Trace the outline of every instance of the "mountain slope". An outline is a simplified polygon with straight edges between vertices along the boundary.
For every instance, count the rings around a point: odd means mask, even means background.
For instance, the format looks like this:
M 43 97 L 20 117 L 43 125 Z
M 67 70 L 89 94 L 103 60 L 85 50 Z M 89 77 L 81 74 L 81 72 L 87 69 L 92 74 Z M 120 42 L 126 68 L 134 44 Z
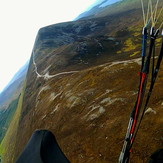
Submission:
M 22 90 L 24 81 L 26 76 L 27 71 L 29 62 L 27 62 L 14 76 L 12 80 L 11 80 L 3 91 L 0 95 L 0 142 L 1 142 L 3 138 L 6 133 L 16 111 L 20 94 Z
M 23 113 L 21 117 L 21 121 L 18 132 L 17 146 L 17 155 L 22 149 L 22 144 L 25 144 L 35 129 L 49 129 L 55 134 L 61 147 L 71 162 L 77 163 L 78 162 L 83 163 L 88 162 L 106 163 L 108 162 L 113 163 L 117 161 L 126 130 L 131 109 L 134 105 L 134 102 L 136 98 L 137 87 L 136 86 L 139 80 L 136 72 L 140 67 L 140 60 L 130 60 L 132 61 L 110 63 L 97 66 L 71 74 L 60 77 L 47 80 L 37 89 L 30 99 L 26 94 L 25 98 L 27 99 L 24 105 Z M 137 139 L 132 157 L 133 162 L 142 162 L 143 159 L 146 162 L 151 153 L 162 146 L 161 142 L 162 132 L 162 118 L 163 114 L 161 105 L 163 101 L 162 87 L 160 88 L 163 78 L 159 78 L 150 105 L 156 114 L 150 112 L 146 114 Z M 162 70 L 160 75 L 161 77 L 163 74 Z M 145 131 L 150 130 L 150 133 Z M 150 127 L 154 124 L 153 128 Z
M 104 7 L 105 9 L 108 5 L 110 8 L 110 5 L 114 4 L 115 2 L 117 6 L 117 2 L 122 1 L 120 0 L 110 0 L 112 1 L 104 0 L 99 0 L 94 4 L 93 4 L 92 8 L 88 9 L 88 11 L 84 11 L 86 12 L 80 14 L 75 20 L 77 20 L 90 17 L 91 18 L 95 15 L 96 15 L 100 12 L 104 10 Z
M 139 0 L 115 0 L 116 3 L 115 3 L 111 5 L 109 4 L 113 2 L 111 1 L 104 1 L 101 3 L 96 5 L 91 9 L 86 12 L 83 13 L 79 15 L 76 19 L 76 20 L 81 19 L 95 18 L 99 17 L 103 17 L 105 16 L 118 14 L 123 13 L 130 11 L 135 10 L 140 10 L 142 13 L 141 5 L 141 1 Z M 144 5 L 145 9 L 146 12 L 147 10 L 148 5 L 147 4 L 148 0 L 143 0 Z M 158 6 L 161 10 L 161 6 L 163 5 L 163 1 L 160 1 Z M 152 1 L 154 7 L 156 5 L 156 1 Z
M 16 99 L 19 95 L 21 91 L 23 84 L 23 83 L 25 79 L 28 68 L 29 62 L 27 62 L 14 76 L 12 80 L 10 81 L 6 87 L 0 94 L 0 110 L 4 110 L 7 109 L 7 108 L 12 101 Z
M 8 108 L 5 110 L 0 111 L 0 142 L 1 142 L 8 128 L 11 121 L 16 110 L 19 98 L 17 99 L 12 101 Z
M 16 130 L 17 134 L 14 138 L 14 146 L 10 152 L 8 147 L 4 157 L 7 158 L 9 163 L 14 162 L 21 152 L 35 129 L 49 129 L 54 133 L 61 147 L 72 163 L 93 163 L 116 163 L 120 153 L 130 114 L 135 102 L 139 79 L 137 73 L 140 69 L 141 43 L 142 24 L 141 15 L 141 9 L 137 8 L 133 10 L 126 8 L 124 12 L 114 14 L 103 17 L 81 20 L 70 22 L 62 23 L 41 28 L 38 33 L 32 54 L 27 75 L 27 82 L 24 94 L 21 115 L 19 118 L 19 123 Z M 150 102 L 150 106 L 153 111 L 146 113 L 135 143 L 131 157 L 132 161 L 137 163 L 142 162 L 147 162 L 150 154 L 157 149 L 162 147 L 162 132 L 163 128 L 162 123 L 163 112 L 162 108 L 163 96 L 163 87 L 161 86 L 163 81 L 163 67 L 161 67 L 154 91 Z M 161 38 L 157 39 L 156 52 L 159 52 Z M 6 142 L 10 142 L 11 138 L 11 134 L 6 134 L 5 138 Z M 10 160 L 10 155 L 14 158 Z
M 13 153 L 18 149 L 16 149 L 16 145 L 15 145 L 17 138 L 17 134 L 18 130 L 19 120 L 21 116 L 22 107 L 22 103 L 24 94 L 24 88 L 21 92 L 21 93 L 18 103 L 15 114 L 12 116 L 12 120 L 5 136 L 3 140 L 0 145 L 0 154 L 2 157 L 2 161 L 7 163 L 8 162 L 14 162 L 14 158 L 15 160 Z M 25 89 L 25 84 L 23 86 Z

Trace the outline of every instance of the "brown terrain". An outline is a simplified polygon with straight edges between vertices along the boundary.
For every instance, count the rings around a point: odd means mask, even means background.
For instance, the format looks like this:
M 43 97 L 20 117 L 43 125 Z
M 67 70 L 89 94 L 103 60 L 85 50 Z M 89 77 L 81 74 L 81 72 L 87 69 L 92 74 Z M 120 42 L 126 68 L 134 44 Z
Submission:
M 142 24 L 141 9 L 128 11 L 110 16 L 93 19 L 81 20 L 53 25 L 40 29 L 37 36 L 33 51 L 27 76 L 26 85 L 23 101 L 22 110 L 16 135 L 14 149 L 12 152 L 7 152 L 5 156 L 6 162 L 11 162 L 16 159 L 23 149 L 33 132 L 37 129 L 47 129 L 53 132 L 60 146 L 69 160 L 73 163 L 117 163 L 127 128 L 130 114 L 135 102 L 137 94 L 139 82 L 139 77 L 138 72 L 140 71 L 141 63 L 141 40 Z M 131 156 L 131 163 L 146 163 L 151 153 L 158 149 L 163 147 L 163 85 L 163 68 L 162 65 L 152 94 L 149 106 L 146 112 L 136 139 Z M 156 52 L 159 53 L 161 38 L 159 37 L 156 44 Z M 148 82 L 147 88 L 150 87 Z

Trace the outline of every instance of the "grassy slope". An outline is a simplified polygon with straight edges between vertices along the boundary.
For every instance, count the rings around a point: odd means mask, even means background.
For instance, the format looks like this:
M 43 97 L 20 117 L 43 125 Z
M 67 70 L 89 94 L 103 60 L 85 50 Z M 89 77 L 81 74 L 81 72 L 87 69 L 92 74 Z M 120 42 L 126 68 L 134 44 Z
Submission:
M 15 113 L 18 103 L 19 97 L 17 99 L 11 102 L 8 108 L 4 111 L 0 112 L 0 142 L 1 142 L 6 132 L 13 117 L 13 116 Z
M 141 5 L 140 0 L 123 0 L 123 1 L 116 4 L 114 4 L 111 6 L 109 6 L 103 9 L 100 13 L 95 16 L 98 17 L 100 16 L 101 17 L 103 16 L 116 14 L 120 13 L 124 13 L 124 12 L 132 10 L 141 8 Z
M 61 147 L 72 163 L 116 163 L 122 146 L 131 109 L 134 105 L 136 97 L 137 88 L 139 77 L 137 76 L 137 72 L 140 68 L 137 62 L 127 62 L 123 64 L 123 63 L 112 66 L 109 63 L 78 72 L 72 75 L 68 75 L 59 79 L 54 79 L 45 83 L 42 87 L 37 89 L 36 94 L 36 98 L 32 98 L 32 108 L 24 118 L 19 127 L 19 143 L 17 150 L 22 151 L 18 148 L 23 148 L 21 144 L 26 144 L 33 131 L 36 129 L 49 129 L 54 133 Z M 163 93 L 161 85 L 163 78 L 158 78 L 150 103 L 150 106 L 157 112 L 156 115 L 152 113 L 146 114 L 143 120 L 134 148 L 134 152 L 132 156 L 133 163 L 142 163 L 142 161 L 146 162 L 152 152 L 161 147 L 162 127 L 162 118 L 163 113 L 161 104 L 163 100 Z M 159 75 L 163 75 L 162 68 Z M 47 87 L 48 85 L 49 89 L 41 89 Z M 37 99 L 41 99 L 38 103 Z M 54 94 L 57 95 L 54 99 Z
M 19 122 L 19 120 L 22 108 L 22 104 L 24 93 L 24 89 L 23 89 L 19 99 L 18 105 L 15 113 L 11 123 L 9 127 L 5 136 L 0 145 L 0 154 L 2 157 L 3 162 L 6 163 L 10 162 L 11 163 L 11 159 L 12 160 L 14 159 L 11 154 L 15 149 L 15 144 L 17 136 L 17 130 Z M 24 87 L 25 89 L 25 85 L 24 83 Z M 9 159 L 10 161 L 8 161 Z
M 105 16 L 117 14 L 124 13 L 126 12 L 126 15 L 128 11 L 137 10 L 137 9 L 140 10 L 141 14 L 142 14 L 141 4 L 141 0 L 124 0 L 122 1 L 109 6 L 102 8 L 94 8 L 87 12 L 86 17 L 84 17 L 84 19 L 91 18 L 103 17 Z M 145 14 L 147 10 L 147 6 L 148 0 L 143 0 L 145 9 Z M 161 10 L 161 6 L 163 5 L 163 1 L 160 1 L 158 6 Z M 153 6 L 155 6 L 156 2 L 155 0 L 151 1 L 153 2 Z M 83 14 L 84 16 L 84 13 Z

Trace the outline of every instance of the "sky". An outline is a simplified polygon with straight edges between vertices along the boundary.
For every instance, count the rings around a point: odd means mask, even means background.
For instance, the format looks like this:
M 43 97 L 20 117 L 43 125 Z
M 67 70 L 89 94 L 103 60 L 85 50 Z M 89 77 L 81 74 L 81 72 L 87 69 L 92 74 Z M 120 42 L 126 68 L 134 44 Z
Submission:
M 37 33 L 40 28 L 48 25 L 55 24 L 61 22 L 71 21 L 75 19 L 78 15 L 88 9 L 93 4 L 99 0 L 0 0 L 0 59 L 0 93 L 6 85 L 7 85 L 14 75 L 26 62 L 30 58 L 32 50 Z

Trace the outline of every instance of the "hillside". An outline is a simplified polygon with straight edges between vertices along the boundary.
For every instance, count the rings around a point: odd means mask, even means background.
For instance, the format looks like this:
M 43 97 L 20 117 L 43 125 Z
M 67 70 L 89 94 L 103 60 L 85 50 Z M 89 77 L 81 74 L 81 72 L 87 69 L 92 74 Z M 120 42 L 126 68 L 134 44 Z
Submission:
M 100 3 L 99 3 L 89 10 L 88 11 L 81 14 L 76 18 L 76 20 L 81 19 L 95 18 L 102 17 L 110 15 L 118 14 L 123 13 L 121 14 L 127 13 L 127 11 L 137 10 L 141 10 L 141 1 L 139 0 L 115 0 L 111 1 L 103 1 Z M 148 0 L 143 0 L 145 9 L 146 12 L 147 10 L 147 4 Z M 160 0 L 159 5 L 160 10 L 163 3 L 163 1 L 161 1 Z M 156 3 L 156 1 L 153 1 L 152 2 L 154 7 Z M 111 2 L 111 6 L 110 4 Z
M 4 163 L 7 162 L 14 162 L 14 157 L 13 153 L 15 152 L 16 148 L 15 144 L 17 139 L 17 134 L 18 130 L 19 120 L 21 116 L 22 107 L 22 103 L 24 94 L 25 82 L 23 84 L 23 88 L 21 92 L 21 94 L 17 102 L 17 105 L 15 110 L 16 110 L 12 117 L 12 120 L 5 136 L 3 140 L 0 145 L 0 154 L 2 157 L 3 155 L 2 160 Z
M 51 25 L 40 29 L 37 36 L 30 61 L 26 81 L 26 85 L 20 97 L 18 106 L 12 122 L 0 146 L 0 152 L 6 163 L 10 163 L 14 162 L 21 152 L 32 134 L 37 129 L 49 129 L 54 133 L 60 146 L 68 158 L 73 163 L 117 163 L 118 158 L 122 147 L 131 110 L 135 103 L 139 81 L 139 77 L 137 74 L 140 70 L 141 58 L 141 39 L 143 22 L 141 9 L 138 4 L 130 8 L 127 7 L 138 0 L 133 0 L 129 1 L 125 0 L 112 5 L 114 11 L 111 15 L 105 12 L 104 16 L 101 11 L 99 16 L 87 17 L 87 19 L 80 20 Z M 149 106 L 151 111 L 146 112 L 145 116 L 133 148 L 131 159 L 131 163 L 141 163 L 147 161 L 151 153 L 163 146 L 162 137 L 163 125 L 162 127 L 163 117 L 163 89 L 162 85 L 163 79 L 163 68 L 162 65 L 151 99 Z M 159 53 L 161 37 L 158 38 L 156 46 L 156 53 Z M 124 9 L 119 12 L 117 4 L 120 4 Z
M 12 101 L 8 108 L 5 110 L 0 111 L 0 142 L 1 142 L 8 128 L 13 116 L 15 112 L 17 107 L 19 97 L 18 99 Z
M 28 66 L 29 62 L 27 62 L 14 76 L 5 88 L 0 94 L 0 111 L 2 110 L 6 110 L 9 105 L 13 100 L 17 99 L 17 98 L 19 95 L 23 86 L 23 83 L 25 79 L 28 68 Z
M 12 79 L 8 84 L 5 89 L 1 92 L 0 97 L 0 144 L 4 137 L 13 118 L 17 108 L 19 97 L 23 88 L 23 84 L 25 80 L 28 67 L 29 62 L 27 62 L 14 76 Z

